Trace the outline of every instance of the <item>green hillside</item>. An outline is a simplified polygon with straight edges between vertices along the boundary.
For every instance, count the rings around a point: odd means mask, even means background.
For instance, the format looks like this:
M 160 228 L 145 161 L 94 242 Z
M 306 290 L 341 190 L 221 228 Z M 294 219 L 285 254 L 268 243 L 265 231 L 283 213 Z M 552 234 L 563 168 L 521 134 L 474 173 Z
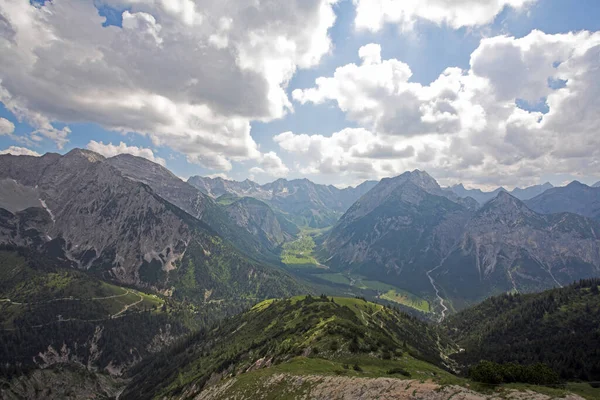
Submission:
M 173 348 L 141 364 L 132 371 L 133 380 L 124 393 L 125 398 L 134 399 L 181 395 L 185 390 L 185 397 L 191 397 L 202 389 L 212 376 L 225 377 L 264 366 L 275 366 L 271 371 L 283 371 L 370 376 L 384 376 L 390 372 L 424 378 L 451 376 L 443 370 L 446 355 L 457 350 L 435 328 L 408 315 L 383 306 L 360 299 L 301 296 L 283 300 L 270 300 L 259 303 L 247 312 L 223 322 L 212 330 L 194 334 Z
M 452 337 L 465 351 L 454 355 L 455 360 L 466 366 L 474 365 L 481 360 L 488 360 L 500 363 L 514 362 L 525 365 L 540 362 L 547 364 L 560 374 L 561 379 L 580 379 L 586 381 L 600 381 L 600 279 L 589 279 L 566 287 L 535 294 L 507 294 L 491 298 L 476 306 L 449 317 L 446 324 Z
M 60 260 L 46 257 L 27 249 L 4 246 L 0 252 L 0 357 L 3 361 L 0 371 L 0 376 L 9 377 L 23 373 L 32 368 L 62 362 L 88 365 L 101 370 L 109 366 L 117 370 L 157 351 L 174 341 L 178 337 L 238 311 L 219 304 L 210 304 L 200 309 L 157 295 L 99 280 L 93 276 L 71 268 L 65 268 Z

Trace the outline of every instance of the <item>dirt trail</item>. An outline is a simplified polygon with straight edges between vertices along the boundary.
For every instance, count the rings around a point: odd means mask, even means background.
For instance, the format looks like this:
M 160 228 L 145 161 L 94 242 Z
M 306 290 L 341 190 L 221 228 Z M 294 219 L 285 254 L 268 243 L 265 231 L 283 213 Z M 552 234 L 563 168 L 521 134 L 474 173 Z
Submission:
M 123 297 L 133 292 L 129 291 L 131 290 L 126 290 L 126 292 L 122 294 L 103 297 L 98 297 L 79 299 L 81 298 L 68 297 L 49 300 L 45 301 L 37 302 L 17 302 L 12 300 L 8 298 L 4 299 L 0 299 L 0 302 L 8 302 L 12 304 L 19 305 L 33 305 L 46 304 L 54 302 L 63 301 L 93 301 L 109 299 Z

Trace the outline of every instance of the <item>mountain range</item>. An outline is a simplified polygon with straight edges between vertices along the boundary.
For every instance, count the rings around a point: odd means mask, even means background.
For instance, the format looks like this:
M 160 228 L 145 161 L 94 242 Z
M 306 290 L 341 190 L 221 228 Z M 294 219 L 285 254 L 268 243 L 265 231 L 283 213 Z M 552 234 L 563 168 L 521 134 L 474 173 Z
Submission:
M 225 211 L 212 201 L 159 166 L 142 159 L 127 156 L 107 159 L 95 153 L 76 149 L 63 156 L 51 153 L 41 157 L 0 156 L 0 177 L 2 184 L 18 188 L 10 200 L 12 212 L 5 209 L 0 216 L 0 242 L 17 246 L 27 246 L 57 257 L 67 263 L 120 283 L 152 288 L 178 296 L 191 291 L 198 294 L 197 300 L 203 301 L 209 292 L 214 299 L 234 295 L 233 290 L 247 290 L 246 295 L 273 295 L 262 290 L 266 281 L 276 281 L 283 294 L 298 288 L 294 280 L 281 271 L 261 265 L 250 257 L 260 249 L 256 236 L 232 223 Z M 237 275 L 247 277 L 234 289 L 227 280 Z
M 565 212 L 569 212 L 578 214 L 595 219 L 600 219 L 600 187 L 591 187 L 574 180 L 568 186 L 553 188 L 527 201 L 526 204 L 532 209 L 538 212 L 546 214 Z
M 554 187 L 551 183 L 546 182 L 545 184 L 532 186 L 524 188 L 517 187 L 511 191 L 509 191 L 501 187 L 489 192 L 485 192 L 480 189 L 466 189 L 461 183 L 448 188 L 446 189 L 453 192 L 460 197 L 470 197 L 474 199 L 482 205 L 493 198 L 494 198 L 502 191 L 507 192 L 521 200 L 528 200 Z
M 272 379 L 280 379 L 284 388 L 296 387 L 297 372 L 338 375 L 334 389 L 312 382 L 307 388 L 327 399 L 332 390 L 359 390 L 351 380 L 376 378 L 402 396 L 411 394 L 391 378 L 414 376 L 413 383 L 432 378 L 436 385 L 419 389 L 439 399 L 467 390 L 454 374 L 477 361 L 482 353 L 500 363 L 503 346 L 487 353 L 480 346 L 479 336 L 469 336 L 463 327 L 490 309 L 489 302 L 472 309 L 472 305 L 495 294 L 536 292 L 600 275 L 600 222 L 597 215 L 597 190 L 577 182 L 532 196 L 544 186 L 509 192 L 501 190 L 482 204 L 471 195 L 441 187 L 427 172 L 417 170 L 344 190 L 302 180 L 280 180 L 267 184 L 194 177 L 185 182 L 158 164 L 128 154 L 107 158 L 91 151 L 75 149 L 64 155 L 50 153 L 40 157 L 0 155 L 0 354 L 5 362 L 0 368 L 0 395 L 7 398 L 66 397 L 65 386 L 81 397 L 115 398 L 123 389 L 125 398 L 242 397 L 258 384 L 275 397 L 279 389 Z M 550 295 L 566 299 L 555 311 L 585 303 L 595 286 L 591 283 L 572 296 L 569 288 Z M 586 359 L 584 367 L 572 366 L 560 372 L 567 378 L 595 376 L 593 361 Z M 480 319 L 477 335 L 501 333 L 503 320 Z M 525 312 L 497 306 L 501 315 Z M 457 384 L 451 393 L 443 384 L 450 381 Z M 446 325 L 429 324 L 450 317 Z M 474 392 L 463 392 L 473 398 L 485 399 Z M 518 351 L 533 361 L 530 351 Z M 534 197 L 521 202 L 516 195 Z
M 227 180 L 220 178 L 208 178 L 197 176 L 193 176 L 188 179 L 189 183 L 204 193 L 214 198 L 218 198 L 224 195 L 234 195 L 240 197 L 252 197 L 263 201 L 270 205 L 273 209 L 280 212 L 287 218 L 299 226 L 306 226 L 312 228 L 323 228 L 333 225 L 342 214 L 359 198 L 370 190 L 378 182 L 372 181 L 366 181 L 356 187 L 351 187 L 339 189 L 334 186 L 316 184 L 306 179 L 291 180 L 279 179 L 271 183 L 260 185 L 249 180 L 241 182 Z
M 569 283 L 577 279 L 594 276 L 600 273 L 600 225 L 597 221 L 572 213 L 543 215 L 528 208 L 525 203 L 504 191 L 499 191 L 498 195 L 479 209 L 473 210 L 454 200 L 427 173 L 416 170 L 381 182 L 352 206 L 334 227 L 324 242 L 325 264 L 338 271 L 349 271 L 360 274 L 368 278 L 390 283 L 415 294 L 430 298 L 438 297 L 443 313 L 447 307 L 459 309 L 493 294 L 509 291 L 537 291 Z

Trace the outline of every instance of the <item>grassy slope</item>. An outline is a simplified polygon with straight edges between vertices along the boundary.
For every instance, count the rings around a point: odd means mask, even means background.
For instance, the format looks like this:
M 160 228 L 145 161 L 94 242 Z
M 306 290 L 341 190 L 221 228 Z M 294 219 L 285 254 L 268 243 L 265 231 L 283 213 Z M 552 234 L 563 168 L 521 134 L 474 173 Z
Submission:
M 394 367 L 407 368 L 416 374 L 430 371 L 443 374 L 442 370 L 432 364 L 442 365 L 441 352 L 452 352 L 452 347 L 435 328 L 407 315 L 376 304 L 357 299 L 343 298 L 325 299 L 308 297 L 295 297 L 287 300 L 261 302 L 247 312 L 224 322 L 212 331 L 197 334 L 170 351 L 147 362 L 136 369 L 134 379 L 124 395 L 128 398 L 149 398 L 153 396 L 173 396 L 190 391 L 198 391 L 211 376 L 228 376 L 247 369 L 261 359 L 274 364 L 281 368 L 301 368 L 305 356 L 309 356 L 311 360 L 323 360 L 334 369 L 344 370 L 343 364 L 360 364 L 366 373 L 380 374 Z M 314 370 L 311 364 L 306 370 Z
M 314 257 L 313 252 L 315 245 L 311 236 L 307 235 L 302 235 L 294 241 L 283 244 L 281 259 L 284 264 L 294 267 L 308 266 L 315 267 L 318 263 Z
M 43 359 L 38 357 L 39 353 L 48 351 L 49 346 L 58 351 L 64 346 L 69 352 L 69 362 L 77 359 L 84 364 L 89 361 L 101 369 L 110 364 L 121 365 L 150 354 L 149 346 L 157 334 L 168 331 L 167 336 L 177 337 L 201 325 L 196 315 L 192 315 L 192 310 L 171 300 L 155 295 L 101 281 L 83 272 L 63 267 L 57 260 L 48 258 L 24 249 L 5 249 L 0 251 L 0 346 L 0 358 L 4 362 L 0 370 L 0 375 L 8 377 L 25 372 Z M 101 351 L 95 355 L 94 345 Z

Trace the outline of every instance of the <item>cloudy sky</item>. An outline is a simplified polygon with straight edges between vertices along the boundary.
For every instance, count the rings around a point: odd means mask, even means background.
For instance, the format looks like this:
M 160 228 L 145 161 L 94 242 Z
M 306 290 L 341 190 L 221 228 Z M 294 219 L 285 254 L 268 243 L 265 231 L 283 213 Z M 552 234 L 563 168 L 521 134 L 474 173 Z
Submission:
M 62 153 L 79 146 L 108 156 L 130 152 L 166 166 L 179 176 L 214 175 L 265 182 L 281 177 L 306 177 L 317 182 L 344 186 L 417 168 L 427 171 L 445 185 L 462 182 L 471 187 L 522 186 L 549 181 L 557 185 L 575 178 L 588 184 L 600 180 L 600 1 L 594 0 L 274 0 L 0 0 L 0 153 L 39 155 L 49 151 Z

